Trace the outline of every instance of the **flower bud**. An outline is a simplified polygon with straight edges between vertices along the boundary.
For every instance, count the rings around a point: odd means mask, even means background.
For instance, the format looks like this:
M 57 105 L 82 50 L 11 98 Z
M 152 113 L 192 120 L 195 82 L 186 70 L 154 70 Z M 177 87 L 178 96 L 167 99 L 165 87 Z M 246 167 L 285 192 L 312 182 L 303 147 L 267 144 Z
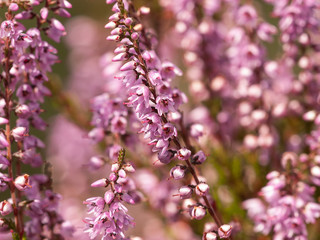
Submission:
M 193 190 L 191 187 L 187 186 L 182 186 L 181 188 L 180 186 L 179 192 L 178 196 L 179 195 L 181 199 L 187 199 L 191 197 Z
M 109 185 L 109 181 L 105 178 L 101 178 L 103 179 L 100 179 L 96 181 L 91 184 L 91 187 L 105 187 Z
M 202 150 L 199 151 L 193 156 L 191 161 L 192 161 L 193 164 L 201 164 L 206 160 L 206 156 Z
M 203 235 L 202 240 L 214 240 L 218 239 L 218 237 L 216 233 L 212 232 L 205 232 Z
M 123 167 L 123 168 L 126 172 L 133 173 L 135 172 L 135 168 L 129 163 L 126 163 Z
M 198 206 L 193 206 L 190 212 L 190 217 L 191 215 L 192 219 L 195 219 L 199 220 L 203 218 L 206 214 L 206 210 L 204 206 L 200 205 L 196 205 Z
M 110 190 L 106 192 L 104 196 L 104 198 L 105 202 L 109 205 L 111 204 L 115 197 L 115 194 Z
M 117 25 L 115 22 L 111 21 L 105 25 L 105 28 L 108 29 L 114 29 Z
M 126 71 L 135 69 L 137 65 L 137 63 L 133 61 L 130 61 L 126 63 L 119 69 L 122 71 Z
M 14 184 L 18 190 L 22 191 L 26 189 L 27 187 L 31 188 L 31 185 L 29 185 L 29 176 L 28 174 L 24 174 L 24 175 L 19 176 L 15 179 Z
M 196 186 L 195 191 L 198 196 L 203 196 L 207 194 L 209 190 L 209 186 L 205 183 L 200 183 Z
M 127 178 L 125 177 L 127 176 L 125 171 L 122 169 L 121 168 L 118 172 L 119 177 L 123 178 Z
M 9 6 L 9 10 L 12 11 L 17 11 L 19 8 L 18 4 L 14 3 L 11 3 Z
M 15 113 L 16 113 L 18 117 L 23 118 L 27 118 L 30 114 L 31 113 L 30 109 L 28 105 L 22 104 L 23 105 L 18 105 L 15 111 Z
M 0 205 L 0 211 L 1 215 L 5 216 L 6 215 L 10 214 L 13 210 L 11 203 L 5 200 L 1 202 Z
M 191 157 L 191 152 L 190 150 L 186 148 L 183 148 L 179 150 L 177 154 L 178 159 L 181 160 L 185 160 L 189 159 L 190 155 Z
M 117 172 L 119 169 L 119 164 L 118 163 L 114 163 L 113 165 L 112 163 L 111 170 L 113 172 Z
M 185 175 L 186 169 L 186 167 L 182 165 L 178 165 L 174 167 L 170 170 L 170 174 L 171 178 L 175 179 L 176 180 L 182 179 Z
M 132 24 L 133 20 L 133 19 L 129 17 L 124 20 L 125 25 L 130 26 Z
M 17 141 L 22 141 L 25 136 L 26 136 L 27 130 L 25 127 L 17 127 L 12 130 L 12 135 L 15 140 L 15 141 L 19 142 Z
M 110 172 L 109 179 L 110 181 L 114 182 L 117 178 L 116 174 L 112 172 L 111 174 Z
M 225 224 L 221 226 L 220 226 L 218 230 L 219 237 L 223 239 L 224 238 L 229 238 L 232 232 L 232 226 Z

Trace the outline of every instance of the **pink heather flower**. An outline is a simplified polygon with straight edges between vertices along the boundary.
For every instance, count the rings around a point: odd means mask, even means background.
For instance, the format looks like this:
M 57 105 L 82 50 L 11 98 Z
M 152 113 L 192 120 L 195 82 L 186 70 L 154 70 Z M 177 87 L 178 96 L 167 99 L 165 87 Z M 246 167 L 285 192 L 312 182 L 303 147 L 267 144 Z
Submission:
M 186 167 L 181 165 L 178 165 L 174 167 L 170 170 L 170 175 L 173 179 L 178 180 L 184 178 L 186 170 Z
M 177 158 L 180 160 L 183 160 L 184 161 L 189 159 L 191 155 L 191 151 L 190 150 L 186 148 L 181 148 L 183 149 L 178 150 L 177 154 Z
M 12 207 L 11 203 L 6 200 L 5 200 L 1 202 L 0 205 L 0 214 L 4 216 L 9 214 L 13 211 L 13 207 Z
M 15 179 L 14 184 L 17 189 L 21 191 L 22 191 L 28 188 L 31 188 L 31 185 L 29 183 L 29 176 L 28 174 L 24 174 L 24 175 L 19 176 Z
M 218 235 L 214 232 L 205 232 L 202 238 L 202 240 L 216 240 L 218 239 Z
M 195 187 L 195 191 L 197 195 L 202 196 L 206 195 L 207 194 L 209 190 L 209 186 L 205 183 L 200 183 Z
M 190 198 L 193 192 L 193 189 L 191 187 L 187 186 L 182 186 L 181 188 L 180 186 L 179 192 L 178 196 L 179 195 L 181 199 L 186 199 Z
M 218 230 L 219 237 L 223 239 L 225 238 L 229 238 L 232 232 L 232 226 L 225 224 L 221 226 L 220 226 Z
M 27 133 L 27 129 L 24 127 L 17 127 L 12 130 L 12 135 L 15 140 L 15 141 L 19 141 L 23 140 Z
M 207 157 L 206 156 L 202 150 L 198 151 L 195 155 L 193 155 L 192 159 L 192 163 L 195 164 L 201 164 L 205 161 Z
M 206 214 L 206 208 L 204 206 L 200 205 L 196 205 L 196 206 L 191 207 L 190 212 L 190 216 L 194 219 L 199 220 L 203 218 Z

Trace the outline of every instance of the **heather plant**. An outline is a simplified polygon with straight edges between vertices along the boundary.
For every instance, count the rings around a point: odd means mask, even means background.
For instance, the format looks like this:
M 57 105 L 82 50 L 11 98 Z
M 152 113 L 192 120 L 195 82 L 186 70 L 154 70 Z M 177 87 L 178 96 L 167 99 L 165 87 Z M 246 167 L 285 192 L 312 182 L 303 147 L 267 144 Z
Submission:
M 0 215 L 0 239 L 32 239 L 173 240 L 251 239 L 298 240 L 319 238 L 320 197 L 319 102 L 319 50 L 320 2 L 316 0 L 268 0 L 262 1 L 214 0 L 111 0 L 91 2 L 96 12 L 86 12 L 86 1 L 78 0 L 72 4 L 65 0 L 0 0 L 1 14 L 0 43 L 1 68 L 0 109 L 0 123 L 3 127 L 0 132 Z M 63 56 L 59 61 L 58 53 L 64 52 L 60 40 L 66 37 L 69 63 Z M 80 16 L 75 14 L 99 15 L 100 8 L 107 11 L 107 20 Z M 52 112 L 51 106 L 55 107 L 57 118 L 43 121 L 43 111 Z M 68 79 L 58 68 L 52 73 L 53 65 L 60 62 L 69 71 Z M 57 18 L 70 18 L 65 27 Z M 45 140 L 39 132 L 48 129 Z

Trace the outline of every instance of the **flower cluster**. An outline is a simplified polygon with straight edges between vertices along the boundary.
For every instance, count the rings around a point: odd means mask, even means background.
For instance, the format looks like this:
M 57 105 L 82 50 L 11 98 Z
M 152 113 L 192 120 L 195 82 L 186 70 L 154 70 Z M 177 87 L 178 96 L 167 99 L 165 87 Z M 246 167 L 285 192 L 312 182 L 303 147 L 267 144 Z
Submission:
M 153 145 L 153 152 L 157 152 L 159 161 L 164 164 L 169 164 L 174 158 L 186 163 L 177 165 L 170 170 L 170 177 L 176 180 L 182 179 L 189 170 L 193 176 L 196 184 L 180 188 L 179 195 L 182 199 L 190 198 L 194 191 L 202 200 L 198 202 L 192 200 L 188 201 L 183 206 L 193 219 L 202 219 L 208 210 L 216 222 L 221 225 L 220 219 L 218 218 L 209 201 L 207 192 L 209 188 L 205 181 L 200 181 L 195 171 L 193 164 L 200 164 L 204 162 L 206 157 L 202 151 L 192 154 L 188 136 L 184 135 L 185 144 L 189 147 L 183 147 L 180 142 L 178 135 L 178 131 L 174 123 L 180 124 L 180 130 L 186 134 L 184 129 L 182 115 L 179 111 L 179 106 L 187 101 L 185 95 L 177 89 L 174 89 L 169 85 L 174 77 L 181 75 L 181 71 L 173 64 L 167 61 L 163 63 L 152 48 L 153 44 L 153 37 L 149 38 L 143 26 L 135 15 L 130 12 L 127 1 L 117 1 L 113 7 L 114 14 L 109 18 L 110 22 L 105 27 L 111 30 L 111 35 L 106 39 L 121 43 L 115 50 L 116 56 L 112 59 L 115 61 L 126 61 L 119 70 L 124 72 L 116 77 L 122 81 L 127 90 L 129 96 L 126 104 L 134 109 L 136 115 L 142 125 L 141 133 L 144 133 L 144 138 L 149 139 L 149 145 Z M 228 238 L 232 231 L 226 231 L 228 232 L 219 236 L 223 238 Z M 145 14 L 145 9 L 139 9 L 140 14 Z M 116 1 L 107 1 L 107 3 L 113 3 Z
M 108 178 L 100 179 L 90 185 L 93 187 L 110 187 L 110 190 L 106 191 L 103 198 L 101 197 L 92 197 L 83 202 L 88 206 L 88 213 L 94 215 L 85 219 L 86 227 L 85 232 L 89 234 L 90 239 L 94 239 L 98 235 L 102 234 L 102 239 L 108 240 L 119 239 L 126 239 L 124 233 L 130 226 L 134 226 L 133 218 L 127 213 L 128 209 L 122 204 L 125 202 L 131 204 L 135 204 L 140 201 L 140 196 L 136 189 L 134 182 L 127 174 L 135 171 L 132 165 L 124 162 L 124 149 L 119 151 L 118 161 L 113 163 L 111 167 L 111 172 Z
M 48 211 L 48 201 L 54 194 L 52 193 L 43 198 L 38 187 L 33 188 L 33 194 L 28 194 L 28 189 L 37 182 L 36 178 L 31 177 L 27 174 L 21 174 L 21 164 L 28 164 L 34 167 L 42 166 L 42 159 L 37 149 L 44 147 L 44 143 L 38 138 L 30 133 L 31 128 L 44 130 L 48 124 L 39 116 L 42 111 L 40 104 L 44 101 L 44 97 L 50 95 L 49 89 L 43 85 L 48 81 L 47 72 L 51 71 L 54 64 L 58 61 L 57 50 L 47 42 L 43 40 L 41 35 L 42 31 L 57 42 L 65 33 L 63 25 L 56 19 L 47 17 L 50 12 L 65 17 L 71 16 L 66 9 L 72 6 L 67 0 L 52 2 L 40 1 L 9 1 L 7 6 L 6 20 L 1 22 L 0 31 L 0 54 L 2 61 L 0 78 L 2 83 L 0 105 L 1 124 L 5 126 L 1 134 L 1 149 L 6 149 L 1 154 L 1 169 L 8 169 L 8 176 L 3 178 L 9 186 L 12 199 L 3 201 L 4 209 L 2 216 L 14 212 L 15 224 L 13 230 L 16 238 L 22 239 L 24 232 L 23 214 L 24 208 L 28 209 L 36 207 L 37 215 L 32 215 L 33 221 L 28 222 L 25 228 L 28 236 L 35 234 L 40 239 L 42 232 L 48 231 L 55 235 L 61 235 L 53 231 L 55 224 L 63 224 L 63 220 L 59 215 L 59 220 L 52 221 L 53 216 L 43 214 Z M 36 19 L 37 28 L 26 29 L 21 21 L 26 19 Z M 42 4 L 46 5 L 38 13 L 33 9 Z M 56 205 L 52 205 L 50 211 L 56 214 Z M 29 200 L 23 205 L 23 194 Z M 48 225 L 48 229 L 44 229 L 43 225 Z M 16 124 L 13 123 L 15 118 L 13 112 L 16 117 Z M 8 209 L 9 203 L 13 206 Z
M 266 186 L 261 189 L 260 194 L 262 196 L 263 200 L 257 198 L 246 200 L 243 204 L 244 208 L 248 210 L 249 217 L 253 219 L 255 223 L 255 231 L 260 232 L 266 235 L 273 231 L 275 232 L 274 239 L 308 239 L 306 224 L 315 223 L 316 219 L 320 217 L 320 204 L 316 203 L 313 196 L 315 192 L 315 188 L 309 184 L 302 178 L 300 170 L 304 168 L 303 165 L 310 165 L 310 160 L 304 155 L 300 155 L 300 157 L 291 152 L 285 152 L 281 160 L 283 166 L 287 170 L 284 172 L 272 171 L 267 176 L 268 182 Z M 314 173 L 318 171 L 313 168 Z M 312 185 L 311 178 L 309 180 Z

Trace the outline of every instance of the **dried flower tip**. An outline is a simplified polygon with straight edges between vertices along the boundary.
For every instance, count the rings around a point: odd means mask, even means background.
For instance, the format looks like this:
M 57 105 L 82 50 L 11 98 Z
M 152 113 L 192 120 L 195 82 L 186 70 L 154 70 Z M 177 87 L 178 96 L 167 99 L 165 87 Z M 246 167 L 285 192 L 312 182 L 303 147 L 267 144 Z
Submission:
M 195 191 L 198 196 L 203 196 L 207 194 L 209 190 L 209 188 L 208 184 L 204 183 L 200 183 L 196 186 Z
M 13 210 L 11 203 L 6 200 L 5 200 L 1 202 L 0 205 L 0 211 L 1 215 L 5 216 L 6 215 L 10 214 Z
M 232 226 L 225 224 L 221 226 L 220 226 L 218 230 L 219 237 L 222 238 L 229 238 L 232 232 Z
M 31 185 L 29 183 L 29 176 L 28 174 L 24 174 L 24 175 L 19 176 L 15 179 L 14 184 L 18 190 L 22 191 L 26 189 L 27 187 L 31 188 Z
M 191 151 L 190 150 L 186 148 L 184 148 L 180 149 L 177 153 L 177 156 L 179 160 L 184 160 L 184 161 L 189 159 L 191 155 Z

